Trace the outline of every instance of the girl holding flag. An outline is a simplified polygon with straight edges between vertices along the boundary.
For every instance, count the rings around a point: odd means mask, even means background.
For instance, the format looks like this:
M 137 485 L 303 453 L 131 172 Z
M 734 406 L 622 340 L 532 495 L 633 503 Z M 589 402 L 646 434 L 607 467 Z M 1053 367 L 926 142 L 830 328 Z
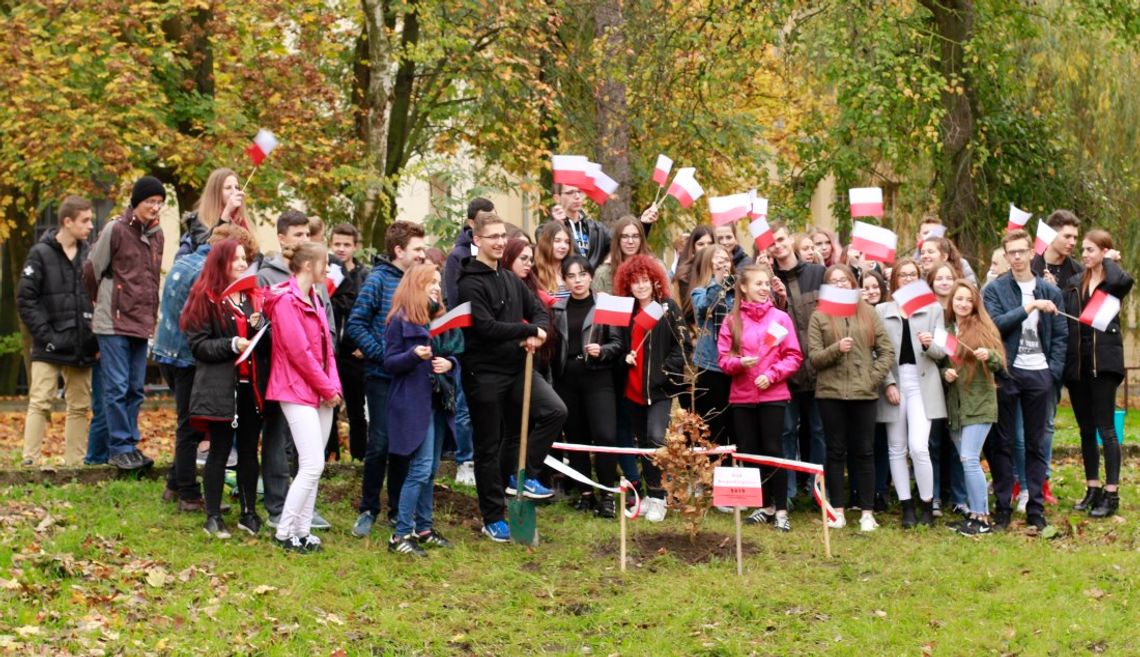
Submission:
M 717 341 L 720 369 L 732 378 L 728 401 L 731 405 L 738 449 L 745 453 L 783 457 L 782 433 L 785 408 L 792 396 L 785 381 L 799 369 L 803 359 L 793 322 L 787 314 L 771 305 L 770 269 L 755 264 L 741 269 L 732 310 L 720 328 Z M 764 497 L 769 506 L 757 510 L 747 518 L 747 523 L 772 523 L 778 531 L 791 531 L 787 510 L 787 470 L 775 468 L 764 477 Z
M 1125 376 L 1123 343 L 1119 314 L 1120 302 L 1132 289 L 1134 279 L 1113 260 L 1113 240 L 1106 230 L 1094 229 L 1087 233 L 1082 243 L 1083 273 L 1074 275 L 1063 287 L 1065 308 L 1081 318 L 1078 322 L 1070 318 L 1064 376 L 1080 431 L 1087 492 L 1075 508 L 1097 518 L 1113 516 L 1119 508 L 1119 478 L 1121 462 L 1121 448 L 1114 424 L 1116 390 Z M 1099 476 L 1098 433 L 1103 444 L 1106 477 L 1102 486 Z
M 394 293 L 386 324 L 384 367 L 392 376 L 388 407 L 389 452 L 408 460 L 406 477 L 399 498 L 395 531 L 388 544 L 389 552 L 425 557 L 423 546 L 447 548 L 451 544 L 433 527 L 433 487 L 447 426 L 454 423 L 458 355 L 464 350 L 461 330 L 432 325 L 432 319 L 442 318 L 445 313 L 441 298 L 441 277 L 437 267 L 429 263 L 414 266 L 404 275 Z
M 945 325 L 943 310 L 932 290 L 920 277 L 918 264 L 908 257 L 897 261 L 891 272 L 889 288 L 893 298 L 874 307 L 893 346 L 894 355 L 878 407 L 877 420 L 886 423 L 891 476 L 903 510 L 902 526 L 909 529 L 919 523 L 933 525 L 934 477 L 929 446 L 932 420 L 946 417 L 945 397 L 938 371 L 938 362 L 946 355 L 933 341 L 934 332 Z M 910 473 L 906 464 L 909 453 L 920 498 L 920 512 L 916 518 L 916 505 L 911 496 Z
M 632 425 L 639 447 L 663 447 L 673 399 L 684 388 L 685 345 L 689 344 L 688 330 L 679 308 L 669 297 L 669 284 L 664 270 L 651 256 L 636 255 L 624 262 L 615 273 L 614 290 L 618 296 L 633 296 L 636 301 L 630 329 L 630 352 L 624 357 L 628 370 L 624 380 L 624 396 L 632 405 Z M 643 458 L 642 468 L 648 496 L 644 499 L 642 508 L 647 521 L 658 522 L 664 520 L 667 511 L 664 490 L 661 486 L 661 472 L 650 458 Z
M 631 304 L 624 310 L 612 310 L 608 307 L 622 298 L 603 295 L 597 298 L 591 290 L 592 277 L 588 258 L 575 254 L 567 257 L 562 263 L 563 275 L 570 289 L 570 298 L 554 303 L 552 324 L 557 334 L 557 354 L 553 364 L 554 389 L 566 405 L 568 413 L 564 431 L 567 442 L 612 447 L 616 445 L 617 414 L 613 367 L 626 352 L 624 334 L 630 320 Z M 603 494 L 600 500 L 595 500 L 591 487 L 582 486 L 573 508 L 605 518 L 614 518 L 616 513 L 614 497 L 609 493 Z M 598 452 L 594 458 L 599 484 L 613 488 L 617 479 L 617 456 Z M 591 470 L 590 453 L 573 451 L 568 453 L 572 467 L 588 476 Z
M 270 341 L 264 337 L 258 343 L 253 356 L 235 364 L 265 323 L 261 313 L 262 293 L 253 277 L 245 275 L 248 265 L 245 248 L 235 239 L 224 239 L 212 246 L 201 273 L 191 289 L 181 316 L 181 328 L 186 334 L 196 365 L 189 407 L 190 422 L 207 431 L 211 446 L 204 470 L 204 491 L 206 514 L 205 532 L 222 539 L 230 537 L 222 517 L 221 502 L 226 462 L 236 438 L 238 455 L 237 478 L 241 502 L 241 514 L 238 527 L 252 535 L 258 534 L 261 522 L 256 513 L 258 466 L 258 442 L 262 424 L 261 415 L 266 390 Z M 239 279 L 253 284 L 242 285 Z
M 873 516 L 874 472 L 873 461 L 873 440 L 880 386 L 889 374 L 894 358 L 894 348 L 879 316 L 872 307 L 860 298 L 854 273 L 846 265 L 834 265 L 826 270 L 816 310 L 811 316 L 808 331 L 808 352 L 810 362 L 817 372 L 815 392 L 826 436 L 827 452 L 825 471 L 829 498 L 838 516 L 828 522 L 831 528 L 845 528 L 846 487 L 844 478 L 848 449 L 854 453 L 855 472 L 850 474 L 856 479 L 862 513 L 859 528 L 866 533 L 879 527 Z
M 951 317 L 946 330 L 936 331 L 935 341 L 949 356 L 951 362 L 942 373 L 949 386 L 946 402 L 952 438 L 961 456 L 964 471 L 969 510 L 968 518 L 958 526 L 958 533 L 969 536 L 984 535 L 993 531 L 989 521 L 987 483 L 980 465 L 980 456 L 991 427 L 998 420 L 998 406 L 994 373 L 1005 368 L 1005 352 L 999 331 L 988 315 L 978 290 L 966 280 L 960 278 L 951 289 L 950 304 Z

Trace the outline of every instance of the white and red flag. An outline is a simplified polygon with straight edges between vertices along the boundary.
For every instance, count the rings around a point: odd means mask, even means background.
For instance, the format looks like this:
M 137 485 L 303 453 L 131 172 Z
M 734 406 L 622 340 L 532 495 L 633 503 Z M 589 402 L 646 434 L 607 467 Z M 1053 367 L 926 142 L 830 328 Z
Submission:
M 1085 307 L 1079 318 L 1080 322 L 1101 331 L 1106 331 L 1110 323 L 1119 314 L 1121 307 L 1120 299 L 1101 290 L 1096 290 Z
M 432 321 L 429 328 L 429 332 L 432 337 L 439 335 L 449 330 L 468 327 L 472 326 L 472 311 L 470 302 L 466 302 L 459 305 L 444 315 Z
M 892 294 L 892 298 L 902 310 L 906 316 L 910 316 L 924 307 L 938 303 L 937 297 L 926 281 L 921 278 L 899 288 Z
M 601 293 L 596 296 L 594 319 L 595 325 L 607 325 L 619 327 L 628 327 L 633 313 L 635 301 L 634 297 L 624 297 Z
M 683 208 L 688 208 L 705 193 L 695 177 L 696 168 L 690 167 L 679 168 L 666 194 L 675 198 Z
M 818 297 L 817 310 L 826 315 L 837 317 L 849 317 L 856 314 L 862 291 L 855 289 L 848 289 L 826 284 L 821 286 Z
M 755 246 L 758 251 L 766 249 L 770 247 L 774 244 L 774 236 L 765 216 L 761 216 L 749 222 L 749 231 L 754 241 Z
M 634 324 L 638 326 L 643 330 L 647 332 L 651 331 L 660 319 L 664 316 L 665 308 L 659 303 L 654 301 L 641 309 L 643 310 L 634 317 Z
M 658 154 L 652 179 L 659 187 L 663 187 L 667 182 L 669 174 L 672 169 L 673 163 L 672 159 L 663 154 Z
M 936 327 L 933 336 L 933 343 L 940 348 L 955 362 L 959 361 L 957 354 L 959 344 L 957 338 L 942 327 Z
M 258 287 L 256 271 L 248 272 L 247 273 L 230 283 L 222 292 L 218 298 L 223 299 L 233 294 L 237 293 L 248 292 Z
M 747 193 L 741 193 L 725 196 L 709 197 L 708 202 L 713 226 L 730 224 L 748 215 L 751 208 L 751 201 Z
M 863 222 L 856 221 L 852 232 L 851 247 L 862 252 L 865 258 L 887 264 L 894 263 L 898 238 L 894 232 L 886 228 Z
M 613 193 L 617 190 L 619 183 L 610 177 L 601 170 L 600 165 L 588 172 L 589 181 L 589 185 L 580 189 L 599 206 L 605 204 Z
M 1025 229 L 1028 222 L 1031 217 L 1031 213 L 1025 211 L 1018 208 L 1010 202 L 1009 217 L 1007 224 L 1007 232 L 1021 229 Z
M 330 297 L 334 294 L 336 290 L 345 279 L 344 271 L 340 265 L 332 264 L 328 266 L 325 282 L 327 291 Z
M 254 138 L 253 142 L 246 150 L 247 155 L 249 156 L 255 167 L 259 166 L 264 160 L 278 145 L 278 141 L 271 131 L 264 129 L 260 129 Z
M 1042 256 L 1048 248 L 1057 237 L 1057 232 L 1043 220 L 1039 220 L 1035 243 L 1035 253 Z
M 779 345 L 787 336 L 789 332 L 787 328 L 777 322 L 774 321 L 769 323 L 767 331 L 762 342 L 767 346 L 772 347 Z
M 883 217 L 883 198 L 881 188 L 874 187 L 866 188 L 850 188 L 849 195 L 851 217 Z
M 750 207 L 748 215 L 750 219 L 754 219 L 763 217 L 766 218 L 768 214 L 768 199 L 756 195 L 756 190 L 752 190 L 748 193 L 750 201 Z
M 557 184 L 571 185 L 580 188 L 591 184 L 590 179 L 587 174 L 590 163 L 586 156 L 570 155 L 553 155 L 552 160 L 553 182 Z

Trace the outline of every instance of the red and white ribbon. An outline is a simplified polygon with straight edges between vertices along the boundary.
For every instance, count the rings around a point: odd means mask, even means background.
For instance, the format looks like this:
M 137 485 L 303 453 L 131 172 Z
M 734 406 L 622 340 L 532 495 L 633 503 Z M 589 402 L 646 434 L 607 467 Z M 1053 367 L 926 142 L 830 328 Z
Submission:
M 567 451 L 598 453 L 623 455 L 650 456 L 656 453 L 661 448 L 637 448 L 615 447 L 603 447 L 592 445 L 570 443 L 554 442 L 551 448 Z M 712 455 L 735 454 L 736 445 L 729 445 L 710 449 L 694 448 L 693 452 Z
M 548 455 L 544 461 L 545 465 L 583 484 L 617 495 L 623 490 L 633 493 L 635 502 L 631 509 L 624 509 L 623 512 L 628 519 L 636 519 L 640 512 L 640 498 L 636 490 L 629 481 L 622 477 L 618 487 L 608 487 L 594 481 L 587 476 L 552 456 Z
M 740 461 L 797 471 L 816 475 L 813 486 L 813 497 L 820 506 L 824 508 L 829 520 L 833 520 L 839 516 L 833 507 L 824 498 L 821 482 L 824 473 L 823 466 L 817 464 L 781 458 L 741 453 L 734 453 L 733 458 Z

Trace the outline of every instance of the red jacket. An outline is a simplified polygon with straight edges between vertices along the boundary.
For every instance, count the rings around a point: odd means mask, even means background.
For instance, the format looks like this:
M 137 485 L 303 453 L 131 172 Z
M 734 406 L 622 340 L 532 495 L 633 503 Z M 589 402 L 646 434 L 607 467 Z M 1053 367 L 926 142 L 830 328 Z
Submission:
M 272 400 L 318 407 L 322 401 L 341 395 L 341 386 L 335 360 L 331 336 L 325 312 L 315 288 L 310 290 L 311 305 L 305 302 L 294 276 L 286 282 L 270 287 L 265 304 L 265 311 L 271 323 L 274 339 L 266 398 Z
M 154 334 L 159 304 L 160 271 L 164 243 L 162 230 L 158 221 L 146 227 L 136 218 L 131 207 L 124 214 L 105 225 L 89 257 L 91 281 L 98 289 L 91 329 L 97 335 L 113 335 L 147 339 Z
M 788 314 L 772 306 L 770 302 L 760 303 L 742 302 L 741 307 L 742 336 L 738 355 L 731 355 L 733 321 L 731 315 L 725 316 L 718 338 L 718 365 L 724 373 L 732 378 L 728 402 L 735 404 L 749 404 L 784 401 L 792 397 L 786 382 L 799 368 L 804 358 L 796 334 L 795 326 Z M 780 343 L 773 347 L 764 344 L 770 325 L 776 323 L 786 329 L 787 334 Z M 771 385 L 765 390 L 760 390 L 755 384 L 755 380 L 762 375 L 768 376 Z M 745 368 L 741 363 L 742 357 L 758 357 L 759 361 L 752 368 Z

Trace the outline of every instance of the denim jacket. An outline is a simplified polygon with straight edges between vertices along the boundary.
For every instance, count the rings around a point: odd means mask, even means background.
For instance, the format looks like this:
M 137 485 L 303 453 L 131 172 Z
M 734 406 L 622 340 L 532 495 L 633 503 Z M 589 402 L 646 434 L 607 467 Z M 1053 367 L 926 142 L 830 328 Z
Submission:
M 694 288 L 690 293 L 691 301 L 697 328 L 697 339 L 694 355 L 694 363 L 698 368 L 719 372 L 717 340 L 723 320 L 731 310 L 734 299 L 734 285 L 733 276 L 728 276 L 723 283 L 719 283 L 713 278 L 706 287 Z
M 181 368 L 193 367 L 195 363 L 187 337 L 180 328 L 179 321 L 190 291 L 203 269 L 205 260 L 212 247 L 204 243 L 194 252 L 176 260 L 166 278 L 160 302 L 157 329 L 151 351 L 152 358 L 157 362 Z

